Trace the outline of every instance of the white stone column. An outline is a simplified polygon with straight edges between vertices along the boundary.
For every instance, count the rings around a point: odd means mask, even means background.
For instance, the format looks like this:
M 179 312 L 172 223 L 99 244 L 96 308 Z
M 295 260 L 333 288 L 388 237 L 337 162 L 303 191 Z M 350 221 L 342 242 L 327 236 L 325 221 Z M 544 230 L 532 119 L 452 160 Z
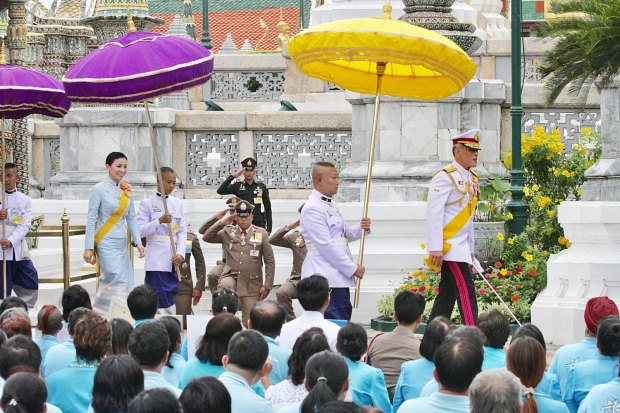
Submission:
M 532 307 L 532 323 L 541 329 L 546 341 L 558 345 L 577 342 L 583 338 L 585 327 L 583 313 L 587 300 L 592 297 L 607 296 L 620 305 L 620 222 L 620 202 L 564 202 L 558 208 L 558 219 L 571 243 L 571 247 L 550 258 L 547 265 L 547 288 L 539 294 Z

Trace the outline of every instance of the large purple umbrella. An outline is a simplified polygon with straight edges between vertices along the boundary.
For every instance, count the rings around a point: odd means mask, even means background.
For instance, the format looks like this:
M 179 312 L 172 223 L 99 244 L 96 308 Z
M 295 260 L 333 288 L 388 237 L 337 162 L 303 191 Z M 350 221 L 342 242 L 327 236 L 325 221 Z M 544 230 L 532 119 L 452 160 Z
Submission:
M 22 67 L 6 65 L 3 44 L 0 50 L 0 113 L 2 117 L 0 129 L 2 149 L 2 193 L 1 200 L 3 208 L 5 204 L 5 167 L 6 162 L 5 125 L 5 119 L 20 119 L 32 114 L 39 114 L 52 117 L 63 117 L 69 110 L 71 103 L 67 97 L 63 86 L 61 82 L 43 73 Z M 6 250 L 3 250 L 3 298 L 7 297 L 6 284 Z M 2 238 L 6 238 L 6 221 L 2 220 Z
M 213 71 L 213 55 L 210 50 L 191 40 L 169 35 L 147 32 L 137 32 L 129 15 L 129 33 L 108 42 L 79 60 L 62 78 L 68 97 L 75 102 L 110 104 L 120 104 L 144 101 L 156 167 L 161 193 L 164 193 L 159 161 L 147 100 L 200 85 L 208 81 Z M 167 223 L 173 257 L 175 248 L 171 225 Z M 168 213 L 167 202 L 163 196 L 164 213 Z M 177 266 L 177 274 L 180 280 L 180 272 Z

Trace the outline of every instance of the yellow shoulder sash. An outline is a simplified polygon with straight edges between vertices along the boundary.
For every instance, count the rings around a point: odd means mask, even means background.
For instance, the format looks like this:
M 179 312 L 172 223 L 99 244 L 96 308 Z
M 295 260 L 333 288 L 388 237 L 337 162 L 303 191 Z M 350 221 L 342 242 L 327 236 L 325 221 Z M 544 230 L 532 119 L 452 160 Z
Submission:
M 119 221 L 126 209 L 129 202 L 129 198 L 124 190 L 121 192 L 121 196 L 118 208 L 103 224 L 99 229 L 96 234 L 94 239 L 94 243 L 95 247 Z

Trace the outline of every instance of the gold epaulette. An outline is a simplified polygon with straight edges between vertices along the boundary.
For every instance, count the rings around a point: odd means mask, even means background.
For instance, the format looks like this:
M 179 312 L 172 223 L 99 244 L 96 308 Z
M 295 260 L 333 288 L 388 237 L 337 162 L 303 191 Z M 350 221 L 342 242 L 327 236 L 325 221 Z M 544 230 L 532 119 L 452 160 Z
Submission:
M 448 173 L 448 175 L 456 170 L 456 167 L 453 165 L 451 164 L 447 166 L 436 172 L 433 176 L 433 177 L 439 173 L 443 171 L 447 173 Z

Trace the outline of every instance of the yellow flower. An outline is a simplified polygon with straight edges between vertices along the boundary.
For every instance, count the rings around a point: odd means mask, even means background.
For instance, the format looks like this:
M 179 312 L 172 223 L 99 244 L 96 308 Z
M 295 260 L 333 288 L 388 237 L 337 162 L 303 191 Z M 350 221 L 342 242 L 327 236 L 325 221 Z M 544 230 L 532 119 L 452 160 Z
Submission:
M 512 213 L 509 212 L 507 215 L 507 216 L 509 219 L 513 219 L 513 217 Z
M 532 261 L 533 259 L 533 255 L 531 254 L 526 254 L 525 259 L 528 261 Z
M 580 187 L 577 191 L 577 193 L 580 197 L 582 192 L 581 189 Z
M 531 197 L 531 192 L 529 188 L 526 185 L 523 189 L 525 195 L 529 197 L 530 195 Z
M 572 243 L 567 241 L 566 246 L 566 248 L 569 248 L 572 244 Z
M 428 280 L 429 277 L 426 275 L 422 275 L 418 278 L 423 281 Z
M 539 186 L 536 184 L 535 183 L 532 187 L 533 192 L 534 191 L 538 191 L 539 190 Z
M 559 177 L 559 173 L 558 170 L 554 170 L 553 173 L 553 175 L 557 177 L 558 175 Z
M 421 248 L 425 250 L 427 249 L 427 245 L 426 243 L 422 243 L 420 246 Z
M 417 277 L 421 275 L 422 273 L 423 272 L 419 270 L 414 272 L 413 271 L 412 276 Z
M 504 239 L 504 234 L 500 233 L 499 232 L 496 236 L 498 240 L 503 241 Z
M 503 267 L 500 271 L 500 272 L 502 275 L 506 275 L 507 274 L 507 270 L 504 268 Z
M 555 215 L 555 210 L 548 210 L 547 213 L 550 218 L 553 218 Z
M 545 196 L 540 198 L 537 203 L 540 208 L 542 208 L 551 203 L 551 199 L 550 198 Z
M 568 241 L 568 239 L 562 236 L 561 235 L 558 239 L 558 243 L 561 245 L 566 245 L 566 244 Z
M 545 230 L 546 235 L 551 235 L 552 231 L 553 233 L 553 228 L 549 227 Z
M 514 241 L 512 237 L 508 239 L 507 242 L 509 245 L 513 245 L 514 243 Z

